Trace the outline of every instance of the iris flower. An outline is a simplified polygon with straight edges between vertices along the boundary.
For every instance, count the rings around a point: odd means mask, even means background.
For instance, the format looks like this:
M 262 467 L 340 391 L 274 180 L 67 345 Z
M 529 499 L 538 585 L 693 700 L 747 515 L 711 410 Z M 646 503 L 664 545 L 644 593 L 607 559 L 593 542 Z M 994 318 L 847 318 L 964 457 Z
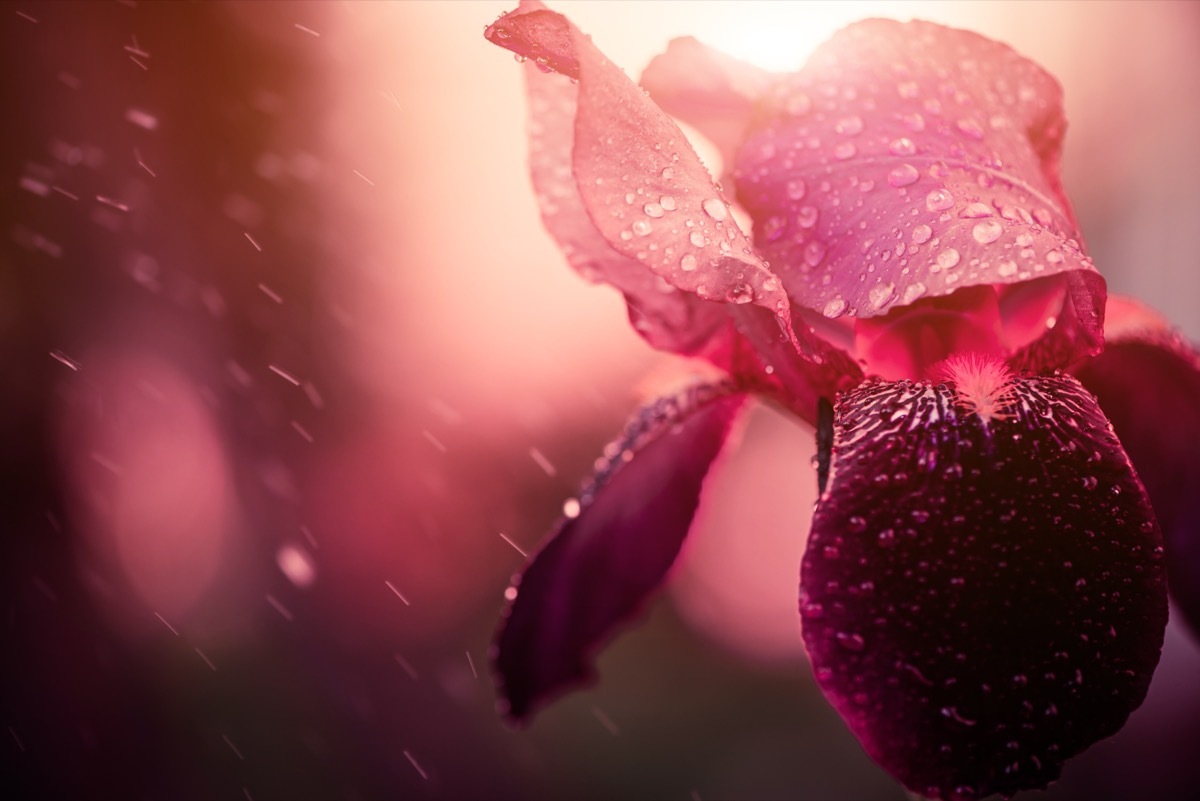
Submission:
M 1200 457 L 1200 358 L 1159 316 L 1132 301 L 1108 296 L 1061 185 L 1058 169 L 1065 124 L 1058 82 L 1008 47 L 972 33 L 922 22 L 864 21 L 840 31 L 797 74 L 771 74 L 681 38 L 650 64 L 639 88 L 564 16 L 527 0 L 486 29 L 486 38 L 526 59 L 533 181 L 545 225 L 577 272 L 623 292 L 633 326 L 653 347 L 710 363 L 726 377 L 690 386 L 643 408 L 597 462 L 597 472 L 512 587 L 492 657 L 503 710 L 517 723 L 560 693 L 592 678 L 594 654 L 660 585 L 684 542 L 708 473 L 747 398 L 758 395 L 816 427 L 819 496 L 800 573 L 800 628 L 818 685 L 872 758 L 912 791 L 929 798 L 960 799 L 1044 787 L 1058 776 L 1065 760 L 1118 730 L 1144 697 L 1159 657 L 1168 611 L 1167 584 L 1193 627 L 1200 621 Z M 727 171 L 716 185 L 670 114 L 689 123 L 720 148 Z M 753 222 L 752 236 L 740 227 L 733 204 Z

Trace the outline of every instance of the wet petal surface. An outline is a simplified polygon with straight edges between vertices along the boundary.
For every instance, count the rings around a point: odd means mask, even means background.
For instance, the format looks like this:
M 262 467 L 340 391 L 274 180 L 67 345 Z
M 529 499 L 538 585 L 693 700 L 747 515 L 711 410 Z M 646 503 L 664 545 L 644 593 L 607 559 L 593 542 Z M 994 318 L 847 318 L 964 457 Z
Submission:
M 778 273 L 796 304 L 832 316 L 875 317 L 924 297 L 942 296 L 968 285 L 1018 283 L 1061 273 L 1073 273 L 1062 311 L 1046 326 L 1056 342 L 1039 350 L 1038 359 L 1064 362 L 1099 349 L 1103 287 L 1082 247 L 1076 221 L 1059 184 L 1058 167 L 1064 124 L 1059 86 L 1046 72 L 1005 46 L 974 34 L 927 23 L 868 20 L 843 30 L 816 52 L 803 72 L 781 78 L 766 99 L 765 118 L 740 149 L 735 170 L 738 198 L 755 219 L 755 245 Z
M 779 282 L 754 251 L 732 217 L 729 207 L 677 124 L 566 18 L 535 2 L 523 2 L 518 10 L 501 17 L 485 33 L 489 40 L 531 60 L 542 73 L 531 75 L 530 82 L 575 80 L 575 107 L 570 172 L 560 171 L 559 180 L 567 180 L 573 172 L 577 193 L 594 227 L 612 250 L 641 264 L 661 280 L 665 291 L 682 290 L 706 300 L 737 304 L 756 303 L 784 316 L 788 314 L 787 296 Z M 573 130 L 560 127 L 548 135 L 567 138 Z
M 1200 450 L 1200 353 L 1152 312 L 1126 299 L 1110 298 L 1106 350 L 1079 370 L 1076 376 L 1098 399 L 1146 487 L 1163 532 L 1171 596 L 1196 635 L 1200 637 Z
M 568 502 L 555 532 L 505 594 L 511 602 L 501 623 L 492 658 L 499 689 L 511 720 L 523 721 L 542 703 L 592 678 L 591 658 L 616 630 L 639 612 L 648 595 L 660 585 L 679 552 L 697 507 L 704 478 L 719 452 L 745 396 L 734 393 L 731 384 L 701 385 L 646 407 L 630 422 L 621 438 L 606 449 L 603 464 L 577 501 Z
M 969 798 L 1044 786 L 1058 776 L 1063 761 L 1118 729 L 1143 699 L 1159 656 L 1166 619 L 1166 591 L 1159 531 L 1141 485 L 1093 398 L 1074 379 L 1064 376 L 1010 379 L 998 362 L 981 361 L 952 386 L 874 381 L 838 398 L 829 485 L 818 506 L 802 570 L 802 629 L 819 684 L 870 755 L 913 791 L 930 798 Z

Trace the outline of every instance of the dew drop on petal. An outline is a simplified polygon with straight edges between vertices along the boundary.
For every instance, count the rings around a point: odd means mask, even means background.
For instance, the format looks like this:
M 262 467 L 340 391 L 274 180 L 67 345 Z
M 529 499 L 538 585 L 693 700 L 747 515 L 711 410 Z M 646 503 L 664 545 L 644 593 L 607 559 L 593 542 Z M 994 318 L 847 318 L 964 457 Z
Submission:
M 754 293 L 752 287 L 748 284 L 740 281 L 728 290 L 726 301 L 737 304 L 743 304 L 752 302 L 754 298 Z
M 914 227 L 911 236 L 912 242 L 916 244 L 923 244 L 931 238 L 932 234 L 932 230 L 929 225 L 921 224 Z
M 868 294 L 868 298 L 872 308 L 876 310 L 881 309 L 893 296 L 895 292 L 895 284 L 891 283 L 878 284 L 870 290 Z
M 1018 269 L 1017 264 L 1012 259 L 1001 263 L 998 268 L 998 274 L 1002 277 L 1010 277 L 1016 273 Z
M 985 133 L 981 125 L 973 119 L 966 118 L 957 121 L 956 126 L 961 133 L 973 139 L 980 140 L 984 138 Z
M 705 244 L 705 239 L 703 234 L 699 231 L 692 231 L 689 236 L 689 240 L 692 245 L 696 247 L 703 247 Z
M 818 209 L 815 206 L 807 205 L 800 208 L 797 213 L 796 220 L 797 224 L 803 228 L 812 228 L 816 223 L 819 213 Z
M 918 281 L 906 286 L 901 299 L 902 303 L 907 305 L 912 303 L 924 295 L 927 290 L 926 286 L 922 283 Z
M 997 240 L 1001 235 L 1003 231 L 1003 226 L 997 220 L 991 219 L 979 223 L 974 226 L 972 233 L 974 239 L 981 244 L 988 244 Z
M 787 181 L 786 188 L 787 197 L 792 200 L 800 200 L 806 195 L 806 183 L 801 179 L 798 178 Z
M 889 152 L 893 155 L 900 156 L 908 156 L 916 153 L 916 145 L 912 140 L 906 137 L 901 137 L 891 141 L 888 147 Z
M 862 132 L 864 126 L 862 118 L 856 115 L 852 115 L 839 120 L 835 126 L 835 131 L 840 134 L 848 136 L 854 136 Z
M 991 207 L 981 202 L 976 202 L 968 205 L 960 212 L 959 216 L 963 218 L 981 218 L 993 216 L 993 211 Z
M 854 157 L 857 152 L 855 145 L 850 142 L 841 142 L 834 149 L 834 156 L 839 160 L 846 160 Z
M 660 199 L 659 203 L 663 210 L 670 211 L 675 210 L 677 206 L 675 198 L 669 195 L 663 195 Z
M 954 199 L 952 194 L 946 189 L 934 189 L 926 196 L 926 206 L 931 211 L 937 212 L 949 209 L 954 206 Z
M 718 222 L 722 222 L 727 218 L 728 214 L 725 204 L 718 198 L 709 198 L 702 202 L 702 207 L 707 215 Z
M 890 186 L 898 188 L 910 185 L 918 180 L 919 176 L 919 172 L 915 167 L 910 164 L 903 164 L 891 171 L 888 176 L 888 182 Z
M 659 218 L 663 216 L 664 210 L 660 203 L 651 202 L 644 205 L 643 210 L 646 215 L 653 218 Z
M 634 222 L 631 226 L 632 231 L 639 236 L 648 236 L 652 231 L 652 226 L 648 221 L 639 219 Z
M 939 266 L 944 269 L 948 269 L 952 268 L 958 264 L 960 260 L 960 255 L 958 250 L 954 248 L 947 248 L 937 255 L 936 260 Z
M 818 266 L 823 260 L 827 251 L 826 245 L 822 242 L 814 240 L 805 247 L 804 256 L 806 264 L 812 267 Z
M 862 651 L 865 645 L 864 639 L 859 633 L 837 632 L 835 636 L 838 644 L 847 650 L 856 652 Z
M 846 301 L 840 298 L 836 298 L 829 301 L 824 307 L 822 312 L 825 317 L 832 319 L 839 317 L 846 311 L 847 305 Z
M 688 272 L 694 271 L 697 267 L 697 259 L 695 255 L 689 253 L 681 257 L 680 262 L 680 267 L 683 271 Z

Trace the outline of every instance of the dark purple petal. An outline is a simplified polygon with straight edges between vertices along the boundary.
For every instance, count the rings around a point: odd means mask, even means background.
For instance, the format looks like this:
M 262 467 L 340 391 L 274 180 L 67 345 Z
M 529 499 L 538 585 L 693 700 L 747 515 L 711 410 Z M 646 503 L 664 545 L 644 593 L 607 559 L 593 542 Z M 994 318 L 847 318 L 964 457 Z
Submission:
M 605 450 L 605 462 L 538 554 L 505 594 L 511 602 L 503 617 L 492 656 L 497 683 L 510 719 L 521 722 L 546 701 L 592 678 L 591 658 L 616 630 L 637 614 L 648 595 L 660 585 L 679 552 L 698 505 L 704 477 L 720 451 L 744 395 L 734 393 L 731 384 L 697 386 L 644 408 L 628 425 L 621 438 Z
M 1167 614 L 1161 538 L 1144 490 L 1095 401 L 1075 379 L 1066 376 L 1010 378 L 1001 364 L 984 359 L 957 373 L 955 386 L 871 381 L 837 400 L 830 485 L 819 502 L 802 568 L 802 631 L 820 686 L 871 756 L 913 791 L 929 798 L 969 798 L 1043 787 L 1058 776 L 1064 760 L 1117 731 L 1143 699 L 1159 656 Z
M 1064 127 L 1060 87 L 1051 76 L 1004 45 L 974 34 L 928 23 L 869 20 L 848 27 L 820 48 L 801 72 L 781 79 L 762 101 L 762 119 L 739 150 L 734 173 L 738 198 L 755 219 L 755 245 L 776 271 L 796 304 L 830 316 L 876 317 L 922 298 L 941 296 L 974 285 L 1012 285 L 1044 277 L 1095 271 L 1083 250 L 1078 227 L 1059 183 L 1058 164 Z M 1039 359 L 1059 358 L 1058 367 L 1099 350 L 1103 282 L 1073 280 L 1059 301 L 1072 307 L 1041 321 L 1037 336 L 1049 331 L 1056 343 L 1039 349 Z M 1101 293 L 1095 301 L 1081 295 Z
M 1196 635 L 1200 635 L 1200 354 L 1159 317 L 1125 299 L 1110 297 L 1106 330 L 1107 341 L 1104 353 L 1079 369 L 1076 376 L 1095 395 L 1115 429 L 1147 489 L 1163 533 L 1170 595 Z

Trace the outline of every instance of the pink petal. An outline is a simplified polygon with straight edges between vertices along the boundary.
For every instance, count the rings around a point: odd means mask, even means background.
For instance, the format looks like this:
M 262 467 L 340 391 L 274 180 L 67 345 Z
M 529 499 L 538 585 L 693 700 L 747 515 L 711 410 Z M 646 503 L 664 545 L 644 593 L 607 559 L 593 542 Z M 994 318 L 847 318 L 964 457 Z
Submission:
M 802 569 L 802 630 L 818 683 L 870 755 L 915 793 L 928 798 L 962 799 L 1043 787 L 1058 776 L 1064 760 L 1117 731 L 1145 696 L 1162 644 L 1167 612 L 1161 537 L 1144 490 L 1093 398 L 1070 376 L 1009 379 L 991 402 L 964 378 L 954 386 L 874 381 L 840 397 L 837 404 L 829 485 L 818 505 Z
M 796 304 L 835 317 L 846 314 L 864 318 L 886 314 L 892 308 L 978 284 L 1014 284 L 1061 273 L 1092 275 L 1095 267 L 1082 250 L 1079 229 L 1058 181 L 1058 163 L 1064 126 L 1060 88 L 1051 76 L 1004 45 L 973 34 L 928 23 L 869 20 L 843 30 L 817 52 L 802 72 L 781 79 L 764 101 L 764 121 L 750 134 L 737 157 L 735 174 L 738 198 L 754 217 L 756 246 L 781 277 Z M 1054 345 L 1039 348 L 1038 358 L 1070 359 L 1099 350 L 1103 283 L 1073 278 L 1052 332 Z
M 531 109 L 531 167 L 544 221 L 575 268 L 591 280 L 612 284 L 625 295 L 635 327 L 654 347 L 708 359 L 789 406 L 805 419 L 815 419 L 816 399 L 861 376 L 861 369 L 844 353 L 830 346 L 806 328 L 794 332 L 790 322 L 790 302 L 780 283 L 751 248 L 706 171 L 677 125 L 563 16 L 526 0 L 517 11 L 503 16 L 485 32 L 489 40 L 531 60 L 526 69 Z
M 732 384 L 698 386 L 676 396 L 659 400 L 636 414 L 619 440 L 605 450 L 605 462 L 556 530 L 505 595 L 511 599 L 496 641 L 492 659 L 499 688 L 507 704 L 506 712 L 513 720 L 523 720 L 548 700 L 592 678 L 591 659 L 620 626 L 636 616 L 647 597 L 660 585 L 680 550 L 698 504 L 704 478 L 719 452 L 745 396 L 733 393 Z
M 771 73 L 716 51 L 690 37 L 672 39 L 666 52 L 654 58 L 643 73 L 641 83 L 661 109 L 694 127 L 719 148 L 727 164 L 731 164 L 752 120 L 758 98 L 764 94 L 774 80 Z
M 1076 376 L 1095 395 L 1115 429 L 1147 489 L 1163 531 L 1171 597 L 1195 633 L 1200 636 L 1200 432 L 1200 353 L 1154 313 L 1128 299 L 1109 297 L 1105 352 L 1078 370 Z
M 613 251 L 640 264 L 660 279 L 660 291 L 671 288 L 723 303 L 755 303 L 786 317 L 789 299 L 777 279 L 756 254 L 730 214 L 729 207 L 678 126 L 566 18 L 534 2 L 523 2 L 517 11 L 501 17 L 485 32 L 490 41 L 533 60 L 544 71 L 530 75 L 531 95 L 546 93 L 546 99 L 559 107 L 541 141 L 542 147 L 555 138 L 555 168 L 551 176 L 538 175 L 538 183 L 570 181 L 573 173 L 575 189 L 596 231 Z M 569 148 L 571 163 L 563 165 L 558 157 Z M 573 88 L 576 108 L 565 106 Z M 572 229 L 580 224 L 575 214 L 566 226 Z M 564 124 L 574 113 L 574 123 L 573 130 Z M 542 172 L 551 162 L 549 157 L 538 166 Z M 558 87 L 552 95 L 542 84 Z

